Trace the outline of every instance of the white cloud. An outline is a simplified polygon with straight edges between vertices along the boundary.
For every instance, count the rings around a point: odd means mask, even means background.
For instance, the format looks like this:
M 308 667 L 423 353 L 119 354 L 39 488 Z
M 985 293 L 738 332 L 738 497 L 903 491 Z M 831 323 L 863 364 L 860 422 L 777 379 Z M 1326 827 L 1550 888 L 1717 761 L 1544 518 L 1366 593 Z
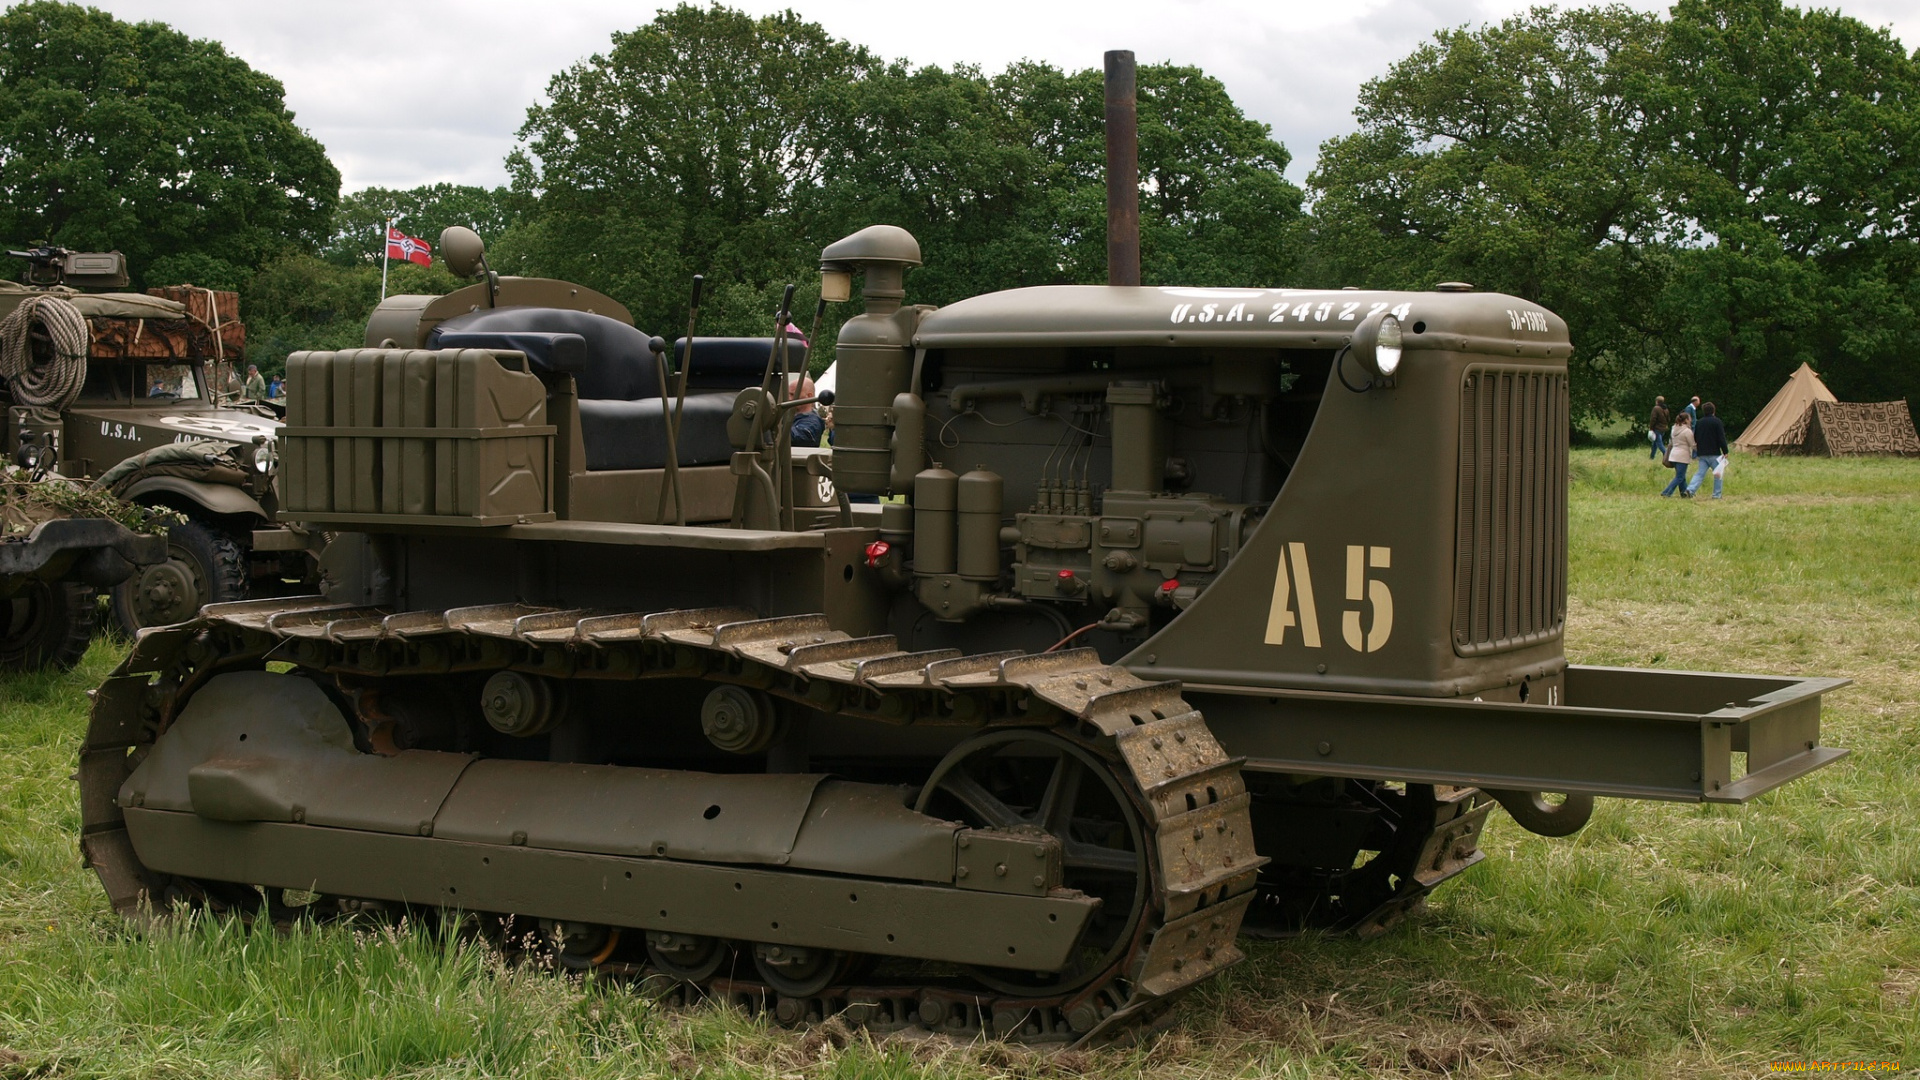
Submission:
M 369 186 L 409 187 L 438 181 L 490 185 L 506 182 L 503 162 L 526 111 L 556 72 L 607 47 L 612 33 L 649 22 L 654 7 L 607 0 L 553 0 L 532 8 L 522 0 L 332 0 L 323 4 L 240 3 L 233 0 L 91 0 L 122 19 L 160 19 L 195 37 L 214 38 L 252 65 L 281 79 L 298 122 L 328 147 L 348 190 Z M 839 37 L 918 64 L 975 64 L 991 72 L 1024 58 L 1068 68 L 1098 67 L 1107 48 L 1132 48 L 1142 63 L 1168 61 L 1199 66 L 1222 81 L 1245 113 L 1271 126 L 1295 159 L 1289 175 L 1303 180 L 1322 141 L 1349 131 L 1358 88 L 1439 29 L 1494 21 L 1530 6 L 1526 0 L 1350 0 L 1346 3 L 1260 0 L 979 0 L 950 6 L 865 0 L 731 0 L 733 6 L 759 14 L 791 7 Z M 1874 26 L 1889 26 L 1910 47 L 1920 40 L 1920 12 L 1910 0 L 1845 0 L 1840 9 Z M 1643 10 L 1665 10 L 1664 2 L 1629 0 Z

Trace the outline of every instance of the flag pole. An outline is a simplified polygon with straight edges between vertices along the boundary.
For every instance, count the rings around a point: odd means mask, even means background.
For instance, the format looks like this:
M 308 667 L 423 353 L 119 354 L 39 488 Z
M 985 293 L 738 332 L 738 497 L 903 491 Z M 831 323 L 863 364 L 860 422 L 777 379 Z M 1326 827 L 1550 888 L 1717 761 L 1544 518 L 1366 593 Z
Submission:
M 404 219 L 405 214 L 396 210 L 390 210 L 385 220 L 385 224 L 380 239 L 382 255 L 381 303 L 385 300 L 387 293 L 388 269 L 388 258 L 390 250 L 390 240 L 394 225 L 400 220 Z

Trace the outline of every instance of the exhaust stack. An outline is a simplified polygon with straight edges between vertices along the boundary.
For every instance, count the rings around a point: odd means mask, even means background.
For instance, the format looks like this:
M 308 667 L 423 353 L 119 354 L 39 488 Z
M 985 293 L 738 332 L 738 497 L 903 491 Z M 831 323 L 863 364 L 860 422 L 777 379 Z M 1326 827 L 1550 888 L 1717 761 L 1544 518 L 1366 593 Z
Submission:
M 1138 193 L 1137 120 L 1135 57 L 1131 50 L 1113 50 L 1105 53 L 1105 124 L 1107 148 L 1108 285 L 1135 286 L 1141 283 Z

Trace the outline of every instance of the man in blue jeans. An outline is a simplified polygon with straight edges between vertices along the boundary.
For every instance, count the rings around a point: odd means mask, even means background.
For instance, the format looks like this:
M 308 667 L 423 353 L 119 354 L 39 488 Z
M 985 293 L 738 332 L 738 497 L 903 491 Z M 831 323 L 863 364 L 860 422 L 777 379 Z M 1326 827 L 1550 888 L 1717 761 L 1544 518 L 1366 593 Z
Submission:
M 1718 469 L 1728 451 L 1725 429 L 1712 402 L 1707 402 L 1700 406 L 1701 417 L 1695 425 L 1696 453 L 1700 467 L 1687 489 L 1688 496 L 1696 493 L 1710 471 L 1713 475 L 1713 499 L 1719 499 L 1722 494 L 1723 476 Z
M 1650 414 L 1648 425 L 1651 445 L 1650 458 L 1659 459 L 1666 453 L 1668 446 L 1668 433 L 1670 426 L 1670 415 L 1665 403 L 1664 396 L 1657 396 Z

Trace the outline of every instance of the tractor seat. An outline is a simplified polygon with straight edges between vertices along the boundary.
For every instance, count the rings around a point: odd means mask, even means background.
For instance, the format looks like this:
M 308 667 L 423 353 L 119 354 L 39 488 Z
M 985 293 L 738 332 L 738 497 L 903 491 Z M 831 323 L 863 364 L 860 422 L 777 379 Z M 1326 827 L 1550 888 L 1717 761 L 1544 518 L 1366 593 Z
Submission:
M 711 390 L 737 390 L 761 383 L 776 341 L 771 337 L 751 338 L 702 337 L 696 339 L 688 382 L 690 389 Z M 789 339 L 789 371 L 805 371 L 808 355 L 807 347 L 794 339 Z M 673 349 L 676 364 L 682 364 L 687 354 L 687 339 L 683 337 L 674 342 Z
M 578 334 L 585 342 L 585 363 L 575 376 L 588 471 L 664 468 L 667 443 L 656 358 L 648 348 L 648 337 L 633 327 L 605 316 L 573 310 L 522 306 L 509 306 L 469 312 L 444 321 L 431 334 L 428 345 L 436 348 L 442 336 L 456 334 L 462 347 L 477 346 L 481 335 L 500 335 L 499 348 L 513 348 L 511 334 Z M 733 450 L 725 432 L 735 393 L 688 393 L 683 414 L 679 459 L 683 466 L 727 463 Z M 696 345 L 696 366 L 701 362 Z
M 648 337 L 633 327 L 604 316 L 575 310 L 520 306 L 478 309 L 443 321 L 430 334 L 427 347 L 439 347 L 439 339 L 445 334 L 495 333 L 505 335 L 522 332 L 578 334 L 586 341 L 585 368 L 574 375 L 580 398 L 633 400 L 658 394 L 656 360 L 648 348 Z
M 665 468 L 666 462 L 666 415 L 673 410 L 674 400 L 656 397 L 634 400 L 582 398 L 579 403 L 587 470 L 591 471 Z M 727 464 L 733 451 L 726 428 L 734 406 L 735 393 L 690 393 L 685 400 L 679 445 L 679 464 L 685 466 Z

